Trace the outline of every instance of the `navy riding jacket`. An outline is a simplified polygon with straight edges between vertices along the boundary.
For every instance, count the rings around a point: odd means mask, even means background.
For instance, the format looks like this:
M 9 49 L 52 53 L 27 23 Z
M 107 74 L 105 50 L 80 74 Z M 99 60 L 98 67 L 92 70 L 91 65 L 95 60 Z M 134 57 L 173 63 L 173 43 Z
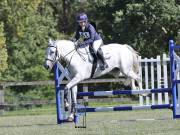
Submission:
M 77 40 L 82 36 L 84 39 L 84 43 L 83 41 L 82 45 L 90 45 L 88 44 L 92 45 L 95 40 L 97 40 L 102 39 L 100 35 L 97 33 L 95 29 L 91 24 L 87 23 L 85 27 L 85 28 L 84 32 L 80 26 L 79 25 L 77 31 L 76 32 L 75 39 Z

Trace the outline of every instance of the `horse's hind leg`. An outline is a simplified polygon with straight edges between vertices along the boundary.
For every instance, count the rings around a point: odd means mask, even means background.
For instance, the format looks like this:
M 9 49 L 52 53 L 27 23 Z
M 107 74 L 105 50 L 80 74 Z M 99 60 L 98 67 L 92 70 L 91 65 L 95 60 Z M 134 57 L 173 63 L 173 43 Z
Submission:
M 141 80 L 139 76 L 138 78 L 138 75 L 135 74 L 134 71 L 130 71 L 128 75 L 132 80 L 132 88 L 133 90 L 136 90 L 134 89 L 133 88 L 134 86 L 135 88 L 135 80 L 136 80 L 138 84 L 139 90 L 142 90 Z M 143 94 L 139 94 L 142 96 L 146 96 L 150 95 L 145 93 Z
M 140 86 L 141 81 L 140 77 L 132 70 L 131 70 L 127 73 L 125 73 L 126 76 L 130 78 L 131 78 L 131 86 L 132 90 L 136 90 L 137 89 L 135 85 L 135 81 L 137 81 L 139 89 L 141 89 L 141 84 Z
M 136 90 L 137 89 L 135 85 L 135 80 L 133 79 L 131 79 L 131 86 L 132 90 Z

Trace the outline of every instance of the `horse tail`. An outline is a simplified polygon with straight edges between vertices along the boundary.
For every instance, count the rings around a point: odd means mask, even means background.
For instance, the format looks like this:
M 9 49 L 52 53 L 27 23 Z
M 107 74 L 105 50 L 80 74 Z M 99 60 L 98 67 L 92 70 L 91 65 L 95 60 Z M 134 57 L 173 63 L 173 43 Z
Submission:
M 126 45 L 128 49 L 132 52 L 133 58 L 133 71 L 138 74 L 139 72 L 139 66 L 140 68 L 138 57 L 139 59 L 139 55 L 138 52 L 134 50 L 131 46 L 127 45 Z

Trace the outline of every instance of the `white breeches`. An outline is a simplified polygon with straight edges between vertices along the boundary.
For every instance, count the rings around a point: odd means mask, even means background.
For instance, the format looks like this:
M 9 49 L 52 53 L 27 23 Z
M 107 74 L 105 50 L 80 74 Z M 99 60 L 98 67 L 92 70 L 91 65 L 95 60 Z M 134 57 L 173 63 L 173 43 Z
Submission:
M 96 54 L 97 52 L 97 51 L 102 44 L 103 43 L 102 39 L 100 39 L 93 42 L 93 49 Z

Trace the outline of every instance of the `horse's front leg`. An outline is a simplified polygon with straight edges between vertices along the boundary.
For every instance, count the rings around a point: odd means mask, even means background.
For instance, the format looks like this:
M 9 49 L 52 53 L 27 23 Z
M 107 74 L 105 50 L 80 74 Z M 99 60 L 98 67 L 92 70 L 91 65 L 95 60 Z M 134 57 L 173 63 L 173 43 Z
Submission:
M 71 98 L 71 101 L 73 102 L 71 102 L 73 106 L 71 106 L 71 113 L 72 111 L 72 107 L 76 107 L 75 106 L 77 103 L 77 85 L 73 86 L 70 90 L 71 90 L 71 96 L 70 94 Z M 69 97 L 68 99 L 69 95 L 68 97 L 69 93 L 69 89 L 68 91 L 67 87 L 64 91 L 64 96 L 65 110 L 69 110 L 70 104 Z
M 77 85 L 76 85 L 74 86 L 73 86 L 71 90 L 72 90 L 71 93 L 71 102 L 72 100 L 71 104 L 72 102 L 71 107 L 71 113 L 73 113 L 74 115 L 75 111 L 75 107 L 77 103 Z
M 70 104 L 69 103 L 68 98 L 68 94 L 71 89 L 72 88 L 78 84 L 79 82 L 83 80 L 81 76 L 77 74 L 76 76 L 75 74 L 75 78 L 74 76 L 71 81 L 65 86 L 64 91 L 64 95 L 65 107 L 68 108 Z M 75 100 L 75 96 L 74 94 L 74 98 Z M 76 89 L 75 91 L 77 91 Z
M 72 86 L 72 103 L 76 104 L 77 102 L 77 86 L 76 84 L 73 88 Z
M 68 117 L 68 121 L 73 121 L 74 120 L 75 108 L 75 107 L 77 103 L 77 85 L 76 85 L 72 87 L 71 90 L 71 106 L 70 115 Z
M 83 80 L 86 79 L 79 74 L 76 74 L 67 85 L 66 84 L 65 90 L 69 90 L 74 86 L 76 85 L 81 81 Z
M 64 89 L 64 93 L 65 105 L 67 104 L 67 107 L 69 103 L 68 102 L 68 94 L 71 88 L 72 88 L 78 84 L 79 82 L 83 80 L 83 79 L 80 74 L 76 74 L 75 77 L 73 77 L 71 81 L 66 85 Z M 75 99 L 75 98 L 74 97 L 74 99 Z
M 68 100 L 68 96 L 69 90 L 73 90 L 71 92 L 72 101 L 71 108 L 71 112 L 68 118 L 68 121 L 72 121 L 74 120 L 75 106 L 77 103 L 77 84 L 81 81 L 85 79 L 79 75 L 76 75 L 66 86 L 64 90 L 65 93 L 64 97 L 65 101 L 65 105 L 70 105 Z

